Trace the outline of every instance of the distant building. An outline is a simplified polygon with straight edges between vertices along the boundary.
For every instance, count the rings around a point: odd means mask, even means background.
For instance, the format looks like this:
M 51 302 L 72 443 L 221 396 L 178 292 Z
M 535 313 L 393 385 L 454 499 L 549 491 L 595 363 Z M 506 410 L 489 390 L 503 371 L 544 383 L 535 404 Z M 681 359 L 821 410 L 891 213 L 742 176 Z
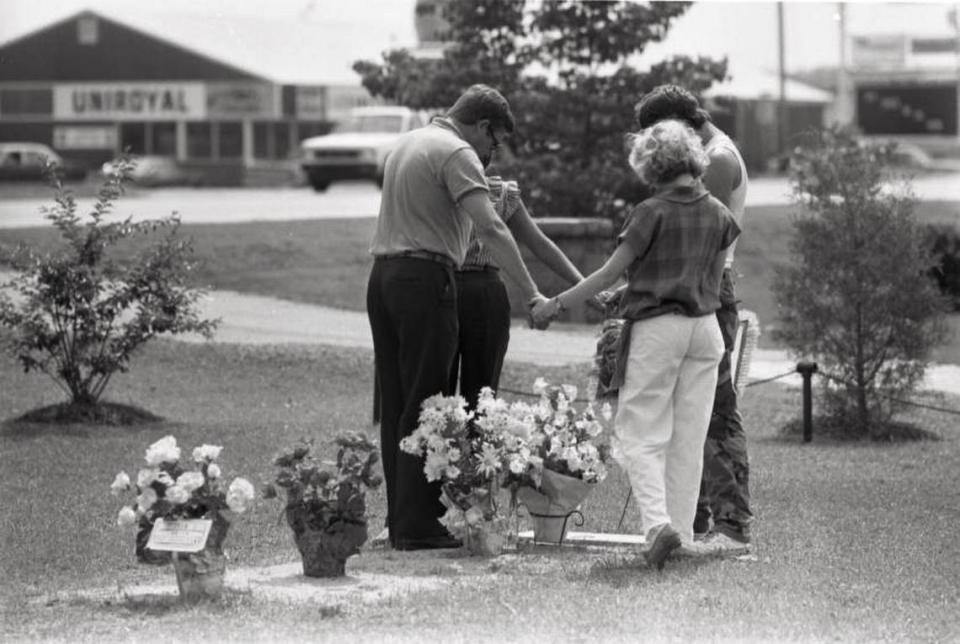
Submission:
M 171 156 L 206 173 L 210 183 L 243 183 L 285 165 L 281 162 L 296 155 L 301 139 L 326 132 L 353 107 L 374 103 L 357 78 L 355 83 L 293 83 L 197 52 L 187 46 L 87 10 L 0 46 L 0 141 L 33 141 L 49 144 L 65 156 L 82 160 L 93 167 L 129 148 L 133 153 Z
M 855 35 L 849 39 L 850 62 L 847 68 L 845 99 L 851 107 L 852 120 L 865 134 L 914 143 L 933 153 L 945 153 L 960 149 L 960 100 L 960 33 L 953 35 L 909 35 L 901 34 Z

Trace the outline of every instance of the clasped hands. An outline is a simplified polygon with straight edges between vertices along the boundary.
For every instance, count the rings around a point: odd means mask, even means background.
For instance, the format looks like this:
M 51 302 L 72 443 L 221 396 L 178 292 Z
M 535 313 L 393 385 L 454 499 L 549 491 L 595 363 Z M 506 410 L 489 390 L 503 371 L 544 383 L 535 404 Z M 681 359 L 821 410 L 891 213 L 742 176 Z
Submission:
M 561 304 L 560 297 L 548 298 L 539 293 L 528 301 L 528 324 L 530 328 L 544 330 L 567 308 Z M 602 313 L 608 314 L 610 308 L 617 305 L 621 292 L 605 290 L 587 300 L 587 303 Z

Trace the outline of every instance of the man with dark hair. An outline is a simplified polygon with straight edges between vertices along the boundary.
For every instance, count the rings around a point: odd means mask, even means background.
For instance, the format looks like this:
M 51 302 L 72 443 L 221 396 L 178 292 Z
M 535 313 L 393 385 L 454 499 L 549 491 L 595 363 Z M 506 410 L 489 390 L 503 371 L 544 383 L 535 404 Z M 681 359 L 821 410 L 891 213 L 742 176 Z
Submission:
M 498 265 L 518 284 L 530 306 L 543 299 L 522 260 L 512 235 L 492 207 L 482 159 L 489 159 L 495 149 L 514 128 L 514 119 L 505 97 L 490 87 L 476 84 L 465 91 L 445 117 L 401 136 L 386 162 L 381 204 L 371 251 L 375 258 L 367 289 L 367 306 L 373 337 L 377 376 L 381 394 L 381 448 L 387 495 L 387 526 L 391 543 L 399 551 L 459 546 L 437 519 L 444 513 L 439 482 L 427 483 L 420 459 L 399 450 L 399 442 L 416 428 L 422 400 L 448 390 L 448 380 L 458 343 L 457 289 L 453 270 L 463 262 L 472 228 Z
M 736 241 L 728 249 L 722 278 L 720 295 L 721 307 L 717 312 L 726 350 L 721 361 L 711 420 L 704 448 L 704 466 L 694 532 L 702 536 L 709 531 L 711 515 L 713 520 L 713 530 L 704 538 L 704 550 L 708 552 L 739 553 L 749 551 L 751 514 L 749 499 L 749 468 L 746 440 L 738 407 L 731 367 L 731 352 L 739 321 L 732 264 L 736 245 Z M 673 118 L 687 122 L 700 136 L 710 162 L 703 180 L 708 191 L 730 209 L 738 225 L 742 230 L 748 179 L 745 164 L 736 146 L 729 137 L 711 122 L 709 115 L 689 91 L 676 85 L 660 85 L 644 96 L 635 108 L 635 118 L 640 128 L 646 128 L 664 119 Z

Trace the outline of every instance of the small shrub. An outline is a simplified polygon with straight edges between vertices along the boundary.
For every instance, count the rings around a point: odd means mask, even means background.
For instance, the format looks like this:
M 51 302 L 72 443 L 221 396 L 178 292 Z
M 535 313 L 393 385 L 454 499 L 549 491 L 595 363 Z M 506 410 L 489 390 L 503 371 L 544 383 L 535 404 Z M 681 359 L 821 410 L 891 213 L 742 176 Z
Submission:
M 809 214 L 795 216 L 791 244 L 792 264 L 778 267 L 773 286 L 783 324 L 777 334 L 796 354 L 814 359 L 830 377 L 821 379 L 828 414 L 842 423 L 854 435 L 865 436 L 884 427 L 896 410 L 895 398 L 906 398 L 922 379 L 931 349 L 945 339 L 944 302 L 929 274 L 934 262 L 925 241 L 924 231 L 913 215 L 914 203 L 909 191 L 887 192 L 882 190 L 896 148 L 892 145 L 863 145 L 849 129 L 833 128 L 819 133 L 810 143 L 797 149 L 791 157 L 791 177 L 798 200 L 808 207 Z
M 143 344 L 161 334 L 199 333 L 209 337 L 218 321 L 201 319 L 196 304 L 202 292 L 186 287 L 186 277 L 193 267 L 191 242 L 178 236 L 179 219 L 174 215 L 154 220 L 109 222 L 105 220 L 128 180 L 134 164 L 125 158 L 102 186 L 92 210 L 84 220 L 78 214 L 74 196 L 65 189 L 52 166 L 49 170 L 55 193 L 55 205 L 43 211 L 59 232 L 64 244 L 50 253 L 40 253 L 26 246 L 0 249 L 0 263 L 11 266 L 17 274 L 0 292 L 0 327 L 10 332 L 3 335 L 5 349 L 12 353 L 27 372 L 35 370 L 48 374 L 67 395 L 79 418 L 90 418 L 114 373 L 127 371 L 132 354 Z M 118 258 L 110 254 L 127 238 L 155 234 L 161 238 L 132 258 Z

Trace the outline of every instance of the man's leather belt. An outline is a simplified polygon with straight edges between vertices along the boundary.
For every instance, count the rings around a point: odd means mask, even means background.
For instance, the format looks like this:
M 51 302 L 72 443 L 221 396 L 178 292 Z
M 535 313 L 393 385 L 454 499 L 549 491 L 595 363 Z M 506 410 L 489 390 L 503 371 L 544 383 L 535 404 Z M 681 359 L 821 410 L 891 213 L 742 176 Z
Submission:
M 383 260 L 405 258 L 421 259 L 431 261 L 442 264 L 450 268 L 456 268 L 455 262 L 447 256 L 442 254 L 424 250 L 409 250 L 396 253 L 389 253 L 375 256 L 375 260 Z
M 487 264 L 465 264 L 458 268 L 458 272 L 482 272 L 495 273 L 499 272 L 499 268 L 495 266 Z

